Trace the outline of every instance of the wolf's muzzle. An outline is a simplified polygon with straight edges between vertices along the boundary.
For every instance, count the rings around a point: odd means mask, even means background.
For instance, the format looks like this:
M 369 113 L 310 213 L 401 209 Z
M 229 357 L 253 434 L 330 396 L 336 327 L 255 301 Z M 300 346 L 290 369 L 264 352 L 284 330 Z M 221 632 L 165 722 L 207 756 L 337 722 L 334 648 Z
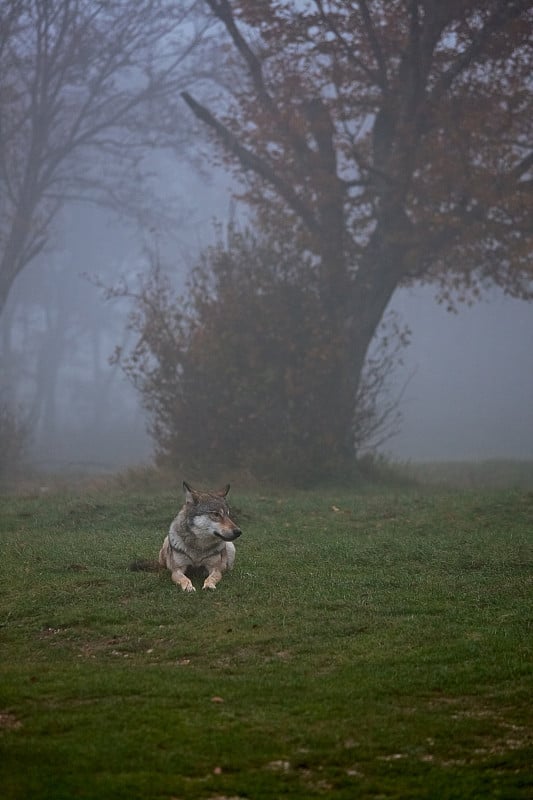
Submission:
M 241 536 L 242 532 L 239 528 L 233 528 L 228 534 L 224 535 L 217 532 L 216 533 L 217 536 L 225 541 L 232 541 L 236 539 Z

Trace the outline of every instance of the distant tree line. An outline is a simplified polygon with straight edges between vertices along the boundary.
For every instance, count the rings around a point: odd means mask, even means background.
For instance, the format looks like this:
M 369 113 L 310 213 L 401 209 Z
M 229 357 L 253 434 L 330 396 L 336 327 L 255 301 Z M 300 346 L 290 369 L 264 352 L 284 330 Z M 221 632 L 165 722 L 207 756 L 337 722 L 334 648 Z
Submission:
M 208 20 L 197 13 L 198 1 L 177 3 L 167 0 L 96 2 L 89 0 L 8 0 L 0 4 L 0 387 L 2 414 L 0 430 L 0 461 L 12 464 L 38 422 L 51 439 L 57 414 L 58 376 L 63 366 L 75 373 L 78 348 L 71 346 L 73 324 L 77 343 L 88 352 L 103 330 L 102 324 L 94 332 L 86 330 L 87 317 L 77 326 L 62 283 L 54 298 L 54 287 L 43 287 L 41 272 L 53 283 L 57 262 L 70 271 L 73 281 L 87 263 L 76 254 L 62 254 L 61 226 L 69 216 L 62 213 L 74 204 L 96 205 L 108 209 L 118 219 L 132 220 L 140 227 L 163 226 L 162 210 L 149 188 L 150 158 L 158 148 L 168 147 L 179 153 L 185 148 L 186 126 L 181 124 L 183 114 L 173 100 L 190 82 L 197 56 L 206 70 L 209 60 L 200 43 L 209 46 Z M 14 294 L 13 290 L 30 265 L 36 276 L 35 290 Z M 103 407 L 108 382 L 89 361 L 86 371 L 99 378 L 98 404 Z M 89 271 L 105 271 L 107 265 L 93 263 Z

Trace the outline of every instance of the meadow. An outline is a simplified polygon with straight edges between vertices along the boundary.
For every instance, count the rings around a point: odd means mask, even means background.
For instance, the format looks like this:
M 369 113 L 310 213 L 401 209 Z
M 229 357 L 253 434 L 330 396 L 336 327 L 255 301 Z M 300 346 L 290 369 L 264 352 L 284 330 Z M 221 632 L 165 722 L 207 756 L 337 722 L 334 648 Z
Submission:
M 170 521 L 181 503 L 181 491 L 116 487 L 0 495 L 1 590 L 0 606 L 0 786 L 3 800 L 137 799 L 261 800 L 283 798 L 441 798 L 527 798 L 533 793 L 531 703 L 531 599 L 533 492 L 527 489 L 448 489 L 416 486 L 302 491 L 240 491 L 236 485 L 231 500 L 244 533 L 237 543 L 237 564 L 214 592 L 180 593 L 166 572 L 133 572 L 128 566 L 135 558 L 155 558 Z

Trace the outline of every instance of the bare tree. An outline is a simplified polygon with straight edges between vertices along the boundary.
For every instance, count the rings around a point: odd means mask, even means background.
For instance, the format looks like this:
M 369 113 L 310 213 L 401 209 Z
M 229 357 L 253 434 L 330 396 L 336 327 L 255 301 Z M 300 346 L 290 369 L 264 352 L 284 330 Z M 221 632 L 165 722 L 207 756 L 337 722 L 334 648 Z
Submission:
M 135 195 L 131 181 L 140 174 L 143 154 L 179 128 L 179 111 L 169 101 L 184 85 L 184 66 L 205 30 L 196 11 L 197 1 L 176 3 L 169 0 L 116 0 L 112 3 L 94 0 L 7 0 L 0 11 L 0 314 L 16 277 L 49 242 L 54 218 L 67 199 L 80 198 L 124 208 Z

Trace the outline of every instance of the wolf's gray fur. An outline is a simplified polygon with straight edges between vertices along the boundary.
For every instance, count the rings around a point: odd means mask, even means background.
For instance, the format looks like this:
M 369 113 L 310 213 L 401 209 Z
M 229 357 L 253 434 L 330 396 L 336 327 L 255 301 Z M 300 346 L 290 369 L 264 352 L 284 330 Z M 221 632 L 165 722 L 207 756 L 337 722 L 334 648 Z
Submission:
M 231 519 L 226 497 L 229 491 L 229 484 L 221 491 L 199 491 L 192 488 L 184 481 L 185 504 L 171 524 L 169 532 L 163 543 L 159 556 L 159 563 L 171 571 L 173 581 L 187 592 L 196 591 L 189 577 L 201 571 L 206 576 L 203 585 L 203 589 L 215 589 L 225 571 L 232 568 L 235 560 L 235 548 L 233 541 L 241 535 L 241 531 Z

